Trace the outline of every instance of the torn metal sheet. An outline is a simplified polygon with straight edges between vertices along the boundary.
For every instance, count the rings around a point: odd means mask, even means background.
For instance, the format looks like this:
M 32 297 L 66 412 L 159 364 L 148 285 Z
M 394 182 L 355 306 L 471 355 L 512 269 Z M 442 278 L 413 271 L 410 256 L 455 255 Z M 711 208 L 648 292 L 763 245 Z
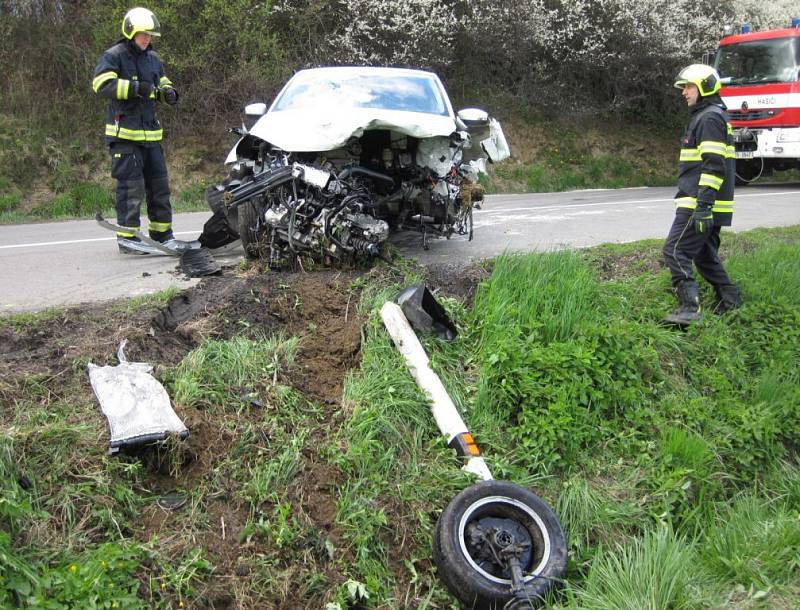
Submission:
M 120 345 L 117 354 L 120 363 L 116 366 L 97 366 L 89 362 L 88 366 L 91 385 L 100 403 L 101 409 L 108 421 L 111 452 L 116 452 L 120 448 L 164 439 L 173 433 L 182 439 L 188 437 L 189 431 L 173 410 L 166 390 L 151 374 L 153 368 L 149 363 L 128 362 L 124 354 L 125 340 Z
M 132 230 L 113 223 L 103 218 L 102 214 L 98 212 L 95 217 L 96 222 L 102 227 L 118 233 L 123 232 L 127 232 L 131 233 L 143 242 L 153 247 L 163 255 L 177 257 L 181 255 L 181 253 L 170 249 L 166 247 L 161 243 L 144 234 L 139 230 Z

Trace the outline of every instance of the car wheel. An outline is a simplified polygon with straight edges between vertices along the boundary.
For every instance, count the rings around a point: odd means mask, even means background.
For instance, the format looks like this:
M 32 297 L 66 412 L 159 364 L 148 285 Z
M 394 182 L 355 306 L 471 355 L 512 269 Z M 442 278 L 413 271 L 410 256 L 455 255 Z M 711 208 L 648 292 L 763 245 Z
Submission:
M 566 541 L 558 519 L 546 503 L 530 491 L 516 484 L 500 481 L 483 481 L 463 490 L 446 506 L 437 523 L 433 543 L 433 555 L 440 577 L 452 594 L 467 607 L 479 610 L 499 610 L 505 607 L 519 609 L 536 607 L 564 574 L 567 555 Z M 512 555 L 521 567 L 523 588 L 515 594 L 512 589 L 513 583 L 512 569 L 508 559 Z
M 240 239 L 247 258 L 251 259 L 255 259 L 259 257 L 259 231 L 260 221 L 258 211 L 258 207 L 253 201 L 247 201 L 237 207 L 238 216 L 237 221 Z

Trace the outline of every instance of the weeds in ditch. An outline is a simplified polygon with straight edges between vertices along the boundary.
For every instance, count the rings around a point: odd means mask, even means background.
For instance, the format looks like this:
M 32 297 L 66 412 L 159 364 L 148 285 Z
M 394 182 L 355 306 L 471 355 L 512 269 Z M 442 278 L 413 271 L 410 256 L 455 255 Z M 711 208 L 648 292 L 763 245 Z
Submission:
M 691 541 L 677 535 L 666 527 L 662 526 L 613 550 L 600 552 L 595 558 L 585 582 L 569 607 L 584 610 L 607 610 L 611 608 L 622 610 L 662 609 L 693 610 L 701 606 L 695 593 L 701 577 L 693 567 L 695 561 L 696 551 Z

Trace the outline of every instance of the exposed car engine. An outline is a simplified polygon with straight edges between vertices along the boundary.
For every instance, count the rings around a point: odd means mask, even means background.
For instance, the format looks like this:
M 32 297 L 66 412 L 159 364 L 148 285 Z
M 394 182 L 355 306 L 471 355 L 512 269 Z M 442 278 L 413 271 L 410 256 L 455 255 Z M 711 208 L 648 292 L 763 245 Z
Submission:
M 455 117 L 439 79 L 430 72 L 382 68 L 323 68 L 299 72 L 281 92 L 268 113 L 264 104 L 248 105 L 242 127 L 231 130 L 241 137 L 228 156 L 229 174 L 223 182 L 207 191 L 206 199 L 214 214 L 200 239 L 209 248 L 240 237 L 247 257 L 265 259 L 273 269 L 304 257 L 323 264 L 380 255 L 391 231 L 413 229 L 422 233 L 422 247 L 427 250 L 430 236 L 462 235 L 472 240 L 472 206 L 483 197 L 483 187 L 478 184 L 478 174 L 485 171 L 485 159 L 505 158 L 509 153 L 499 124 L 483 111 L 472 109 Z

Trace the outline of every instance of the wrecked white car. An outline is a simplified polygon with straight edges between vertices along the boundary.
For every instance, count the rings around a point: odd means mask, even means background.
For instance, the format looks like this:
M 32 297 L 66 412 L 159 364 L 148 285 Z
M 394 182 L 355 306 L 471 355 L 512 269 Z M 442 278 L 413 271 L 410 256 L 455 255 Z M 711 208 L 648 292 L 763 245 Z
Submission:
M 480 109 L 465 109 L 456 114 L 437 74 L 421 70 L 373 67 L 328 67 L 298 71 L 278 94 L 268 110 L 265 104 L 251 104 L 245 108 L 245 123 L 233 131 L 242 136 L 225 159 L 230 171 L 223 183 L 209 189 L 206 199 L 214 214 L 200 238 L 203 245 L 214 248 L 240 237 L 247 256 L 265 258 L 274 269 L 303 256 L 325 263 L 340 259 L 377 256 L 392 230 L 415 229 L 422 233 L 422 246 L 427 248 L 429 235 L 448 237 L 456 233 L 472 239 L 472 209 L 484 193 L 477 176 L 486 171 L 485 161 L 496 162 L 511 155 L 500 124 Z

